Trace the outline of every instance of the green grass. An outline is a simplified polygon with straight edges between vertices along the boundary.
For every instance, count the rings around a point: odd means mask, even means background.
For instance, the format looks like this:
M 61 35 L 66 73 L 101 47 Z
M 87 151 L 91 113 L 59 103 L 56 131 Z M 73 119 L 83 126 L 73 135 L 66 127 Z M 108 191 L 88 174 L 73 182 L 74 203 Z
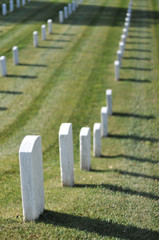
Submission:
M 121 82 L 114 82 L 114 64 L 129 0 L 84 0 L 82 6 L 62 25 L 58 24 L 58 11 L 70 1 L 64 0 L 33 1 L 5 17 L 0 17 L 0 53 L 7 57 L 8 77 L 0 77 L 0 189 L 0 239 L 134 239 L 155 240 L 159 239 L 159 136 L 159 101 L 158 97 L 159 87 L 159 56 L 158 52 L 159 46 L 159 3 L 155 0 L 134 0 L 132 20 L 120 73 Z M 18 152 L 22 139 L 29 134 L 40 134 L 42 138 L 45 198 L 45 210 L 41 217 L 35 222 L 23 223 L 19 169 Z M 81 128 L 85 126 L 91 126 L 91 135 L 93 136 L 93 126 L 95 122 L 100 122 L 100 108 L 106 104 L 105 89 L 112 88 L 113 94 L 113 114 L 109 119 L 109 137 L 102 139 L 102 158 L 91 157 L 91 171 L 87 172 L 79 170 L 79 133 Z M 72 122 L 73 126 L 74 152 L 74 166 L 75 184 L 73 188 L 61 188 L 58 142 L 58 132 L 62 122 Z M 40 28 L 48 18 L 52 18 L 54 23 L 54 34 L 47 36 L 47 41 L 41 41 Z M 11 49 L 15 45 L 19 46 L 20 66 L 13 66 Z M 35 30 L 39 31 L 39 48 L 32 48 L 32 32 Z

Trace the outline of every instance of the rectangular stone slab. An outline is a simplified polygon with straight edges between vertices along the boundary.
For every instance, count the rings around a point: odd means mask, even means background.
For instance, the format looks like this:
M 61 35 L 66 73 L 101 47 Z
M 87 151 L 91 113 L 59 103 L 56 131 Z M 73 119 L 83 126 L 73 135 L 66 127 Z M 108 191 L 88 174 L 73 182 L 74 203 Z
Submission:
M 20 147 L 19 152 L 20 177 L 21 181 L 22 202 L 23 210 L 23 220 L 26 221 L 36 220 L 43 211 L 44 209 L 44 194 L 43 173 L 42 152 L 41 142 L 41 138 L 40 136 L 28 135 L 23 140 Z

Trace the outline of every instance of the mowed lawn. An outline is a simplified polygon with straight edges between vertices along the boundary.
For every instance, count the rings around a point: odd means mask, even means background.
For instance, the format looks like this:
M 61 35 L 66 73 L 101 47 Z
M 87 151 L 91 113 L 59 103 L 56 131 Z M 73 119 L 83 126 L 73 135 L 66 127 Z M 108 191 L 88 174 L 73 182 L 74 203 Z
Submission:
M 0 18 L 0 56 L 5 55 L 7 60 L 7 77 L 0 77 L 0 224 L 0 239 L 106 239 L 155 240 L 159 239 L 159 2 L 155 0 L 134 0 L 131 24 L 125 48 L 119 82 L 114 81 L 114 64 L 129 2 L 129 0 L 84 0 L 81 6 L 62 24 L 58 24 L 58 11 L 71 1 L 65 0 L 32 0 L 31 2 L 12 13 Z M 40 135 L 42 139 L 45 199 L 45 211 L 37 222 L 23 222 L 18 153 L 21 142 L 26 135 Z M 93 124 L 100 121 L 100 113 L 101 107 L 106 105 L 105 89 L 112 89 L 113 95 L 113 115 L 109 117 L 108 137 L 102 139 L 102 156 L 94 159 L 92 151 L 90 172 L 80 171 L 79 154 L 79 135 L 81 127 L 90 126 L 93 139 Z M 58 136 L 60 125 L 65 122 L 71 122 L 73 126 L 74 154 L 74 168 L 75 184 L 73 188 L 61 187 Z M 53 18 L 53 35 L 47 35 L 47 41 L 41 41 L 41 25 L 46 23 L 49 18 Z M 12 49 L 16 44 L 19 49 L 20 65 L 13 66 Z M 34 49 L 32 34 L 36 29 L 39 33 L 39 47 Z

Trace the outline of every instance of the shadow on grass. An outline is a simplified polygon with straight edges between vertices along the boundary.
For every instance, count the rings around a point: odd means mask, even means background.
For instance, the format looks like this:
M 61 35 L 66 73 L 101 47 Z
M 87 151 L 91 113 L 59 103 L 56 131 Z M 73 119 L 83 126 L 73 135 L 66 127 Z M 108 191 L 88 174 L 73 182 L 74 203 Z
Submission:
M 102 158 L 110 159 L 119 158 L 124 158 L 131 161 L 136 161 L 144 163 L 147 162 L 145 163 L 157 164 L 159 163 L 159 159 L 157 162 L 157 160 L 153 160 L 148 158 L 143 158 L 129 155 L 119 154 L 117 155 L 108 156 L 104 155 L 101 155 Z
M 15 91 L 0 91 L 0 94 L 8 94 L 15 95 L 19 95 L 23 94 L 23 92 Z
M 47 67 L 49 65 L 43 64 L 33 64 L 23 63 L 19 63 L 18 67 L 19 66 L 23 66 L 36 67 Z
M 117 134 L 109 134 L 108 136 L 111 138 L 124 139 L 128 139 L 138 141 L 147 141 L 152 143 L 159 142 L 159 139 L 155 138 L 147 137 L 142 137 L 135 135 L 125 135 L 119 134 L 121 135 Z
M 126 44 L 131 44 L 131 45 L 135 44 L 139 44 L 139 43 L 139 42 L 132 41 L 130 42 L 131 41 L 126 41 Z M 145 45 L 150 45 L 150 43 L 148 42 L 141 42 L 140 44 Z
M 117 169 L 113 169 L 115 170 L 109 170 L 109 171 L 118 173 L 122 175 L 127 175 L 135 177 L 139 177 L 151 179 L 157 181 L 155 180 L 159 181 L 159 177 L 155 176 L 152 176 L 144 174 L 131 172 L 119 170 Z
M 113 112 L 113 116 L 122 117 L 129 117 L 143 119 L 150 120 L 151 119 L 155 119 L 156 117 L 152 115 L 144 115 L 131 113 L 119 112 Z
M 51 224 L 54 226 L 59 226 L 67 228 L 77 229 L 79 231 L 84 231 L 92 233 L 95 233 L 101 236 L 105 236 L 119 238 L 130 240 L 138 239 L 142 240 L 148 239 L 155 240 L 159 238 L 159 232 L 146 229 L 139 228 L 131 225 L 125 225 L 113 222 L 111 220 L 109 221 L 97 219 L 93 219 L 88 217 L 82 216 L 76 216 L 71 214 L 56 212 L 49 210 L 45 210 L 43 213 L 36 222 L 39 223 L 39 222 L 43 222 L 46 224 Z
M 98 187 L 102 188 L 115 192 L 119 192 L 125 194 L 133 195 L 147 198 L 155 200 L 159 200 L 159 196 L 155 195 L 151 193 L 144 192 L 133 190 L 129 188 L 124 188 L 121 186 L 114 185 L 110 184 L 75 184 L 74 187 L 85 188 L 98 188 Z
M 151 83 L 151 81 L 147 79 L 142 80 L 133 78 L 120 78 L 119 81 L 128 82 L 141 83 L 142 84 L 147 83 Z
M 69 36 L 75 36 L 77 34 L 67 33 L 58 33 L 54 32 L 53 35 L 58 35 L 62 36 L 60 35 Z
M 140 36 L 136 35 L 138 36 L 129 35 L 128 38 L 135 39 L 152 39 L 152 37 L 148 36 Z
M 139 177 L 151 179 L 157 181 L 159 181 L 159 177 L 157 176 L 152 176 L 144 174 L 131 172 L 119 170 L 117 169 L 106 169 L 108 170 L 100 169 L 91 169 L 91 172 L 103 173 L 114 172 L 122 175 L 126 175 L 134 177 L 138 177 L 141 178 Z
M 63 39 L 59 39 L 57 40 L 53 40 L 51 41 L 58 42 L 66 42 L 66 43 L 71 41 L 69 40 Z
M 130 51 L 131 52 L 135 51 L 140 52 L 144 52 L 151 53 L 151 50 L 147 49 L 138 49 L 134 48 L 130 49 L 129 48 L 125 48 L 125 51 Z
M 47 46 L 38 46 L 38 48 L 51 49 L 65 49 L 63 47 L 59 47 Z
M 152 34 L 152 32 L 151 31 L 141 30 L 129 29 L 129 32 L 132 33 L 146 34 Z
M 0 107 L 0 111 L 5 111 L 9 108 L 4 107 Z
M 148 58 L 144 57 L 146 58 L 142 57 L 123 57 L 123 59 L 130 60 L 144 61 L 150 61 L 151 59 L 152 58 Z
M 146 68 L 130 67 L 122 67 L 122 69 L 125 69 L 139 71 L 152 71 L 152 69 Z
M 77 9 L 76 13 L 76 17 L 70 17 L 67 21 L 65 20 L 64 24 L 79 25 L 107 26 L 123 26 L 125 17 L 127 11 L 127 7 L 121 7 L 101 6 L 93 3 L 91 4 L 86 4 L 82 5 Z M 9 14 L 4 17 L 1 16 L 0 19 L 4 25 L 7 22 L 12 23 L 17 22 L 21 23 L 30 24 L 30 18 L 32 22 L 41 22 L 42 18 L 44 23 L 48 19 L 54 17 L 54 22 L 59 24 L 58 14 L 59 10 L 62 10 L 66 4 L 65 2 L 52 2 L 45 0 L 42 1 L 33 1 L 20 9 L 16 9 L 16 11 L 11 14 Z M 133 9 L 131 25 L 133 27 L 140 27 L 142 28 L 146 26 L 148 28 L 154 24 L 158 24 L 158 11 L 144 10 L 137 9 Z M 91 21 L 95 15 L 98 15 L 96 21 Z
M 29 75 L 31 76 L 27 75 L 17 75 L 11 74 L 7 74 L 7 77 L 12 78 L 16 78 L 29 79 L 36 79 L 37 77 L 38 76 L 33 76 Z

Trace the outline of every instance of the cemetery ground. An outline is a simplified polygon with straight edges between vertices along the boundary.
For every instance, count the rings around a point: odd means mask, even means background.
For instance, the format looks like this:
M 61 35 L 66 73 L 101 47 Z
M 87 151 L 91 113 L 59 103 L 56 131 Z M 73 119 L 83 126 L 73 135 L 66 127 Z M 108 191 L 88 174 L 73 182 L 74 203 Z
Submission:
M 114 78 L 114 64 L 129 2 L 128 0 L 84 0 L 81 6 L 62 24 L 58 24 L 58 12 L 70 1 L 64 0 L 40 0 L 33 0 L 27 5 L 4 17 L 0 16 L 0 50 L 7 60 L 7 77 L 0 77 L 0 232 L 0 239 L 134 239 L 155 240 L 159 239 L 159 66 L 159 2 L 155 0 L 134 0 L 131 23 L 124 53 L 120 75 L 120 81 L 116 82 Z M 41 135 L 42 141 L 45 202 L 45 211 L 37 221 L 23 223 L 18 153 L 21 142 L 26 135 Z M 98 158 L 91 157 L 91 171 L 81 171 L 79 167 L 79 134 L 82 127 L 87 126 L 91 127 L 91 137 L 94 123 L 100 122 L 100 108 L 106 105 L 105 89 L 112 89 L 113 107 L 113 115 L 108 118 L 108 138 L 102 138 L 102 156 Z M 73 126 L 74 154 L 74 168 L 75 184 L 73 188 L 61 187 L 58 138 L 58 133 L 60 125 L 65 122 L 71 122 Z M 46 23 L 49 18 L 53 18 L 53 35 L 47 35 L 46 41 L 41 40 L 41 25 Z M 18 46 L 20 63 L 17 67 L 13 65 L 12 52 L 12 46 Z M 33 48 L 32 32 L 36 30 L 39 32 L 39 48 Z

